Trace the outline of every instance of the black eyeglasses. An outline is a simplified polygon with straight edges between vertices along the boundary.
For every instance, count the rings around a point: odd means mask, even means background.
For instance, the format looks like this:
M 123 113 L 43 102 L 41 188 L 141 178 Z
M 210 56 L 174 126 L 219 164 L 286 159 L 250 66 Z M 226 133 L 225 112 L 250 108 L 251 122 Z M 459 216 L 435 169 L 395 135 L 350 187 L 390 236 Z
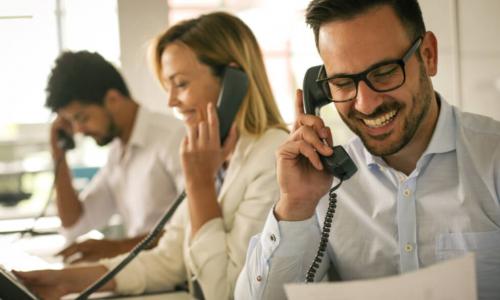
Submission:
M 411 47 L 407 51 L 401 59 L 383 62 L 379 63 L 360 73 L 344 75 L 337 75 L 327 78 L 324 66 L 321 68 L 316 81 L 330 100 L 334 102 L 346 102 L 351 101 L 357 97 L 359 82 L 364 81 L 371 89 L 377 92 L 386 92 L 394 90 L 402 86 L 405 82 L 406 77 L 405 72 L 405 62 L 412 56 L 422 43 L 423 37 L 419 37 L 413 42 Z

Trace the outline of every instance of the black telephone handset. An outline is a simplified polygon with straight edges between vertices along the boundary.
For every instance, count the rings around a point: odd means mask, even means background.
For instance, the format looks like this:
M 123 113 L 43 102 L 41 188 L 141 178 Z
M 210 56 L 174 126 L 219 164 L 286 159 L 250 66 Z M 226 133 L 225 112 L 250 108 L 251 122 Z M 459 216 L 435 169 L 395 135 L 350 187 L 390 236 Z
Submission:
M 325 215 L 320 241 L 316 255 L 311 265 L 306 274 L 305 282 L 313 282 L 315 277 L 316 272 L 320 264 L 325 253 L 329 238 L 332 222 L 336 207 L 337 197 L 335 190 L 341 185 L 343 181 L 348 179 L 357 171 L 357 167 L 342 146 L 334 146 L 332 155 L 327 157 L 320 155 L 320 159 L 326 171 L 337 177 L 340 181 L 337 185 L 330 189 L 329 194 L 329 205 Z M 317 81 L 321 66 L 314 66 L 307 70 L 304 78 L 303 87 L 303 104 L 305 113 L 320 116 L 320 108 L 325 105 L 332 103 L 326 96 Z
M 241 105 L 248 91 L 248 76 L 241 70 L 237 68 L 228 66 L 224 71 L 221 87 L 221 91 L 217 103 L 217 111 L 218 115 L 221 144 L 227 137 Z
M 219 129 L 221 140 L 221 144 L 226 138 L 229 132 L 244 99 L 248 91 L 248 76 L 240 69 L 228 66 L 224 70 L 220 93 L 217 103 L 217 112 L 219 120 Z M 86 300 L 93 293 L 103 286 L 119 272 L 145 248 L 153 242 L 163 230 L 164 226 L 172 216 L 187 194 L 183 191 L 169 207 L 165 213 L 148 235 L 138 244 L 137 244 L 121 262 L 105 274 L 98 280 L 81 293 L 75 300 Z
M 320 70 L 322 66 L 315 66 L 308 69 L 305 75 L 303 85 L 303 104 L 305 113 L 319 116 L 321 107 L 331 103 L 331 102 L 326 96 L 316 81 Z M 342 180 L 347 180 L 357 171 L 357 167 L 342 146 L 334 146 L 332 155 L 327 157 L 320 155 L 320 160 L 327 171 L 336 177 Z
M 75 148 L 75 143 L 73 137 L 63 129 L 58 129 L 57 132 L 57 146 L 61 149 L 65 151 L 70 150 Z

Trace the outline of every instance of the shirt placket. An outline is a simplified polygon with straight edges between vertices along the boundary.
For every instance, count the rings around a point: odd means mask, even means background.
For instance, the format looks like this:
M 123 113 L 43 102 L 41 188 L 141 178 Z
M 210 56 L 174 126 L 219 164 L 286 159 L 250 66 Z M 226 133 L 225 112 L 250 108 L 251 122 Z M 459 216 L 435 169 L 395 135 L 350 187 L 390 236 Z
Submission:
M 122 215 L 122 222 L 128 225 L 126 229 L 128 235 L 130 228 L 132 224 L 130 224 L 131 220 L 130 210 L 124 208 L 128 205 L 125 202 L 127 183 L 127 179 L 129 175 L 127 172 L 127 165 L 130 160 L 131 152 L 129 147 L 125 147 L 121 149 L 123 150 L 122 154 L 116 168 L 119 175 L 117 179 L 117 187 L 116 191 L 117 197 L 117 207 L 119 207 L 119 210 Z
M 399 183 L 397 197 L 397 213 L 398 235 L 398 243 L 400 255 L 400 272 L 403 273 L 416 270 L 418 269 L 418 256 L 416 226 L 416 199 L 415 195 L 416 185 L 416 175 L 405 179 L 403 174 L 399 174 L 400 181 Z

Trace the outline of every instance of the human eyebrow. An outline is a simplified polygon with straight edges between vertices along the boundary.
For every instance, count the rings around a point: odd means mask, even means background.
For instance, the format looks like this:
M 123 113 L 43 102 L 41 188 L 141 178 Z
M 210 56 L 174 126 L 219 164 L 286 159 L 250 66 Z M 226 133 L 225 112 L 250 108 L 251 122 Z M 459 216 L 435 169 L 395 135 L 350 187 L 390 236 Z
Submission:
M 72 117 L 73 120 L 78 122 L 81 121 L 82 121 L 88 116 L 82 112 L 76 112 Z
M 174 80 L 177 75 L 179 75 L 179 73 L 174 73 L 170 75 L 164 74 L 163 73 L 160 79 L 161 84 L 166 88 L 168 84 Z
M 169 81 L 170 80 L 174 80 L 176 76 L 177 76 L 181 73 L 175 72 L 177 73 L 174 73 L 168 76 Z
M 180 75 L 179 71 L 169 75 L 162 72 L 161 75 L 161 82 L 164 84 L 168 83 L 168 81 L 173 81 L 173 80 L 176 76 Z
M 330 75 L 326 73 L 326 69 L 325 71 L 326 77 L 328 79 L 333 79 L 341 77 L 350 77 L 364 73 L 370 70 L 378 67 L 385 64 L 394 62 L 398 60 L 399 59 L 390 59 L 388 58 L 374 63 L 364 70 L 358 73 L 337 73 Z
M 168 76 L 168 79 L 171 81 L 175 80 L 177 77 L 182 76 L 190 76 L 185 72 L 178 72 L 174 73 Z

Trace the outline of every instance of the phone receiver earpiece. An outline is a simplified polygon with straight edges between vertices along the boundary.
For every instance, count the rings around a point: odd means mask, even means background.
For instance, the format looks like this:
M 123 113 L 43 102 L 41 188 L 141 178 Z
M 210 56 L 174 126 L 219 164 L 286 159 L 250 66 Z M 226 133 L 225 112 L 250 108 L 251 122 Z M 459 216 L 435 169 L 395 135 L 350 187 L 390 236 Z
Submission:
M 305 113 L 320 116 L 320 108 L 332 102 L 326 96 L 317 82 L 318 75 L 321 72 L 322 66 L 318 65 L 310 68 L 306 72 L 303 84 L 303 104 Z M 344 180 L 348 179 L 357 171 L 357 167 L 342 146 L 335 146 L 333 149 L 333 153 L 330 157 L 320 155 L 320 159 L 326 171 L 338 178 Z

